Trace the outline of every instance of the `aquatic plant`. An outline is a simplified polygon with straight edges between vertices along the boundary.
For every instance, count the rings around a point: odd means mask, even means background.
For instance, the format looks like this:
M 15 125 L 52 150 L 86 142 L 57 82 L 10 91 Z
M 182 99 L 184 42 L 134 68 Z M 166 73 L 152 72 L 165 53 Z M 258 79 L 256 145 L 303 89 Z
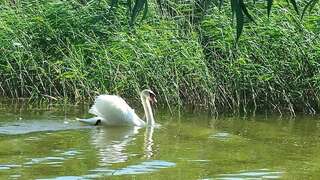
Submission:
M 248 112 L 258 110 L 270 110 L 294 112 L 299 111 L 314 113 L 318 111 L 319 97 L 319 45 L 318 30 L 319 14 L 307 17 L 302 23 L 296 14 L 279 5 L 274 5 L 270 20 L 267 16 L 255 16 L 257 24 L 247 24 L 246 31 L 235 45 L 235 30 L 230 19 L 230 12 L 227 8 L 219 11 L 216 5 L 209 6 L 207 15 L 190 19 L 190 7 L 177 5 L 177 13 L 159 18 L 155 3 L 151 4 L 145 20 L 132 27 L 124 3 L 120 4 L 116 11 L 111 11 L 108 1 L 95 1 L 84 3 L 73 1 L 20 1 L 15 4 L 6 1 L 0 7 L 0 95 L 7 97 L 26 97 L 36 99 L 64 99 L 76 101 L 92 99 L 98 94 L 104 93 L 120 95 L 127 98 L 135 97 L 141 89 L 150 88 L 157 92 L 161 104 L 166 106 L 177 105 L 181 106 L 192 105 L 209 109 L 216 112 L 230 110 L 236 112 Z M 265 13 L 256 8 L 254 14 Z

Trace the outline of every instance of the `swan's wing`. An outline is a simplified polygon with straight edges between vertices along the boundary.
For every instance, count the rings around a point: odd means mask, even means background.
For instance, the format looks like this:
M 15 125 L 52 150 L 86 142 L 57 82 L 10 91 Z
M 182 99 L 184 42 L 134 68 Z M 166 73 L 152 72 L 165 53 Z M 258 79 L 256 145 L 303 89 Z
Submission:
M 90 108 L 89 113 L 93 114 L 104 119 L 103 123 L 107 123 L 109 125 L 137 125 L 135 121 L 138 118 L 134 111 L 121 97 L 113 95 L 101 95 L 96 98 L 94 105 Z
M 83 119 L 77 118 L 77 120 L 86 124 L 93 125 L 99 125 L 101 122 L 102 118 L 98 117 L 92 117 L 94 118 Z

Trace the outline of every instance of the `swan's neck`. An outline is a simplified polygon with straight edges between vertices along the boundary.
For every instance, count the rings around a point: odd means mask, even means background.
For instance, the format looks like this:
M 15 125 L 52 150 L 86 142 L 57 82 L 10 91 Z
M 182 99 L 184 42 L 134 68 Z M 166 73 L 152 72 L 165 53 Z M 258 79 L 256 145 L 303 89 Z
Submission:
M 145 114 L 146 119 L 146 123 L 147 125 L 151 125 L 151 126 L 155 124 L 152 110 L 150 103 L 150 101 L 146 98 L 141 96 L 141 98 Z

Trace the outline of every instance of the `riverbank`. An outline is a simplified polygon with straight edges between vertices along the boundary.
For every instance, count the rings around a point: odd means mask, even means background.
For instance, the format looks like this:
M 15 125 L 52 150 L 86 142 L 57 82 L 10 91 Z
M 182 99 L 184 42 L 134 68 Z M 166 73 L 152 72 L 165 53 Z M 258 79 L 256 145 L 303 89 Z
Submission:
M 279 112 L 291 112 L 316 113 L 319 109 L 320 68 L 319 26 L 319 15 L 310 16 L 301 22 L 295 14 L 284 7 L 274 6 L 270 19 L 256 8 L 255 10 L 257 25 L 252 23 L 247 26 L 238 44 L 234 43 L 235 35 L 228 9 L 218 11 L 216 7 L 212 6 L 209 14 L 197 22 L 197 26 L 185 26 L 185 19 L 172 17 L 159 18 L 151 5 L 147 19 L 133 27 L 129 26 L 125 8 L 120 8 L 115 12 L 111 12 L 107 2 L 82 3 L 59 1 L 21 1 L 13 6 L 9 2 L 1 4 L 0 19 L 0 96 L 14 98 L 24 97 L 34 99 L 43 99 L 77 101 L 91 100 L 100 93 L 117 94 L 134 101 L 139 101 L 138 93 L 141 89 L 150 88 L 157 93 L 160 104 L 167 106 L 184 106 L 188 105 L 199 106 L 215 111 L 249 112 L 266 109 Z

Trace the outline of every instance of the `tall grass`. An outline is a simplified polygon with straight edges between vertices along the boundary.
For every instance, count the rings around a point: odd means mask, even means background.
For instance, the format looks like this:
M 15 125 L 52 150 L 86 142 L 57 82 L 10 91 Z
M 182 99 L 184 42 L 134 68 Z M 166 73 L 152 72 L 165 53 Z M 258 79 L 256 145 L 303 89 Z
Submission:
M 249 24 L 240 40 L 236 45 L 232 43 L 234 40 L 233 29 L 228 20 L 229 10 L 222 10 L 217 14 L 211 13 L 201 23 L 202 44 L 203 44 L 208 67 L 211 69 L 218 85 L 216 92 L 220 98 L 217 102 L 223 106 L 227 105 L 231 109 L 247 111 L 254 109 L 268 109 L 277 111 L 281 113 L 284 110 L 294 114 L 296 110 L 314 114 L 319 110 L 319 64 L 320 55 L 319 46 L 320 42 L 319 35 L 320 25 L 313 22 L 320 22 L 319 13 L 309 17 L 302 23 L 298 16 L 284 8 L 279 4 L 275 4 L 271 18 L 262 15 L 265 13 L 255 8 L 256 20 L 258 25 Z M 216 8 L 212 8 L 211 11 L 216 11 Z
M 91 98 L 100 93 L 113 93 L 129 97 L 137 97 L 137 93 L 144 88 L 151 88 L 157 91 L 164 104 L 176 103 L 182 104 L 181 98 L 201 101 L 199 94 L 207 90 L 207 74 L 208 70 L 205 64 L 201 46 L 198 41 L 197 33 L 191 33 L 187 36 L 182 36 L 175 23 L 165 20 L 152 20 L 134 29 L 127 25 L 128 20 L 124 10 L 118 10 L 116 16 L 109 12 L 108 3 L 96 2 L 84 5 L 72 2 L 56 1 L 22 1 L 21 4 L 12 6 L 8 4 L 2 6 L 0 13 L 1 29 L 0 33 L 1 55 L 0 63 L 1 77 L 0 91 L 3 96 L 15 97 L 48 98 L 67 98 L 71 100 L 80 100 Z
M 215 111 L 248 112 L 258 110 L 269 110 L 294 112 L 299 111 L 314 113 L 318 111 L 320 81 L 318 24 L 319 20 L 318 16 L 308 17 L 304 24 L 299 22 L 298 18 L 280 6 L 274 6 L 271 19 L 258 15 L 257 25 L 249 24 L 238 44 L 234 44 L 234 29 L 230 20 L 230 13 L 226 10 L 219 10 L 214 6 L 210 6 L 208 15 L 200 18 L 191 15 L 183 7 L 179 7 L 182 13 L 178 11 L 162 18 L 156 17 L 158 12 L 150 6 L 148 18 L 134 27 L 130 26 L 127 11 L 120 3 L 116 11 L 110 11 L 109 1 L 93 1 L 81 3 L 83 1 L 59 1 L 55 0 L 43 1 L 37 0 L 23 1 L 13 4 L 5 0 L 0 7 L 0 95 L 8 97 L 18 97 L 60 99 L 80 101 L 91 99 L 101 93 L 117 94 L 138 101 L 137 93 L 144 88 L 150 88 L 156 91 L 162 104 L 167 106 L 174 105 L 192 105 L 205 107 Z M 263 13 L 256 10 L 256 14 Z

